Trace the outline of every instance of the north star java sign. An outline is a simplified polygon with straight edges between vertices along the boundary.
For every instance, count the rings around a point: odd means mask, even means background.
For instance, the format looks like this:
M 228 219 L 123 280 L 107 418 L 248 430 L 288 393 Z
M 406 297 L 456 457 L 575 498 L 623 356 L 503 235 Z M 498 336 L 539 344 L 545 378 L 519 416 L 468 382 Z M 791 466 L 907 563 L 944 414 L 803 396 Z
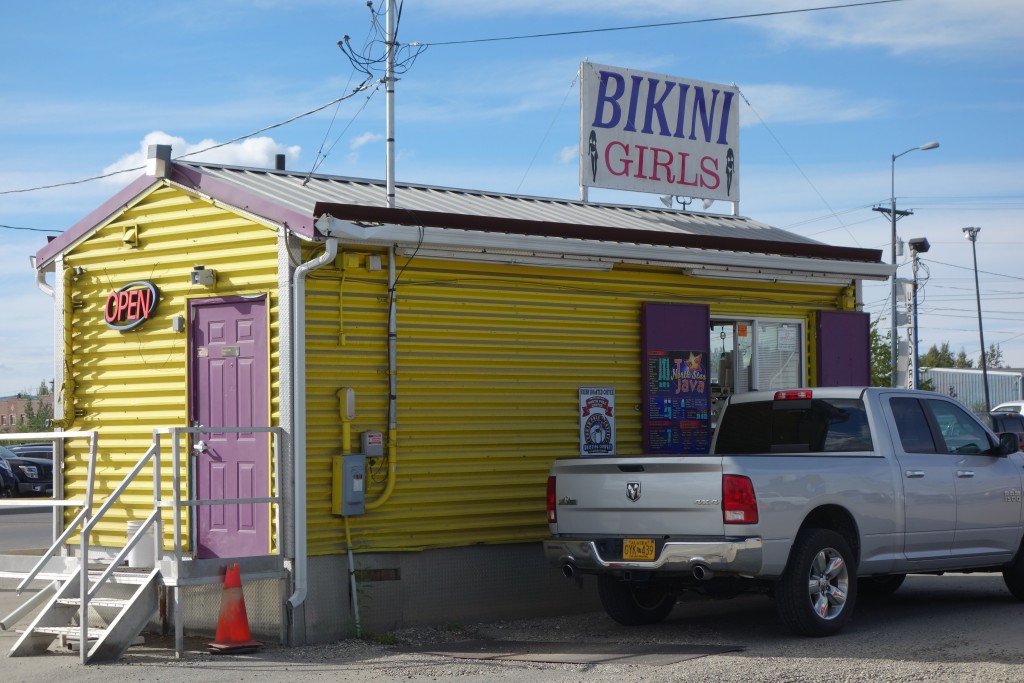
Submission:
M 104 319 L 107 326 L 112 329 L 124 332 L 134 329 L 150 318 L 154 312 L 159 300 L 159 294 L 155 285 L 150 282 L 142 281 L 137 281 L 125 285 L 118 289 L 113 291 L 107 296 L 104 308 Z
M 583 62 L 581 66 L 581 186 L 596 187 L 739 202 L 739 139 L 738 88 Z

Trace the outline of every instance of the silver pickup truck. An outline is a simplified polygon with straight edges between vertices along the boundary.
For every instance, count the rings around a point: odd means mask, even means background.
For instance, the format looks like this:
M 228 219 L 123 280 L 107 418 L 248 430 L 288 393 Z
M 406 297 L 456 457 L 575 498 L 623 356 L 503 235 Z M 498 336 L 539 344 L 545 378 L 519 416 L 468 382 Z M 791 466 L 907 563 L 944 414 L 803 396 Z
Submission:
M 882 388 L 815 388 L 733 395 L 724 408 L 708 455 L 560 459 L 554 463 L 548 483 L 547 506 L 551 538 L 544 543 L 547 558 L 568 577 L 596 574 L 599 597 L 609 616 L 623 624 L 651 624 L 665 619 L 684 590 L 726 597 L 749 590 L 773 595 L 781 620 L 798 635 L 821 636 L 836 634 L 850 618 L 859 592 L 878 595 L 896 591 L 909 573 L 1001 572 L 1012 595 L 1024 601 L 1024 552 L 1022 548 L 1022 483 L 1024 460 L 1016 434 L 995 435 L 960 403 L 936 393 Z

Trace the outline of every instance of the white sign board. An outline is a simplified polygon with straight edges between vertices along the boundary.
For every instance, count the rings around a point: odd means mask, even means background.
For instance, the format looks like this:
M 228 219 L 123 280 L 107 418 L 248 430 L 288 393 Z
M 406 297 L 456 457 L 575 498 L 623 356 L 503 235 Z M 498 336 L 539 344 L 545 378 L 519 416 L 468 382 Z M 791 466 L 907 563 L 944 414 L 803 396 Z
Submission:
M 583 62 L 581 66 L 581 186 L 605 188 L 739 202 L 739 95 L 737 87 L 716 84 Z
M 586 456 L 615 455 L 615 417 L 614 413 L 615 399 L 614 387 L 584 387 L 579 387 L 580 455 Z

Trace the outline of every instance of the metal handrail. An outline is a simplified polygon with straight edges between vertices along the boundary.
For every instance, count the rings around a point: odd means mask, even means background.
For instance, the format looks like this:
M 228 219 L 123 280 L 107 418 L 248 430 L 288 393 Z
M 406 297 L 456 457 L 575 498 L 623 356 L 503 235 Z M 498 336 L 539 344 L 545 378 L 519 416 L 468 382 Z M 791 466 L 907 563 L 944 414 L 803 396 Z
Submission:
M 89 534 L 151 459 L 155 459 L 154 476 L 155 485 L 158 485 L 160 468 L 159 455 L 160 449 L 159 440 L 154 429 L 153 443 L 132 469 L 91 518 L 83 525 L 80 536 L 80 568 L 79 572 L 80 590 L 80 623 L 81 663 L 88 664 L 89 601 L 112 574 L 122 559 L 134 545 L 140 535 L 137 531 L 134 537 L 126 544 L 126 548 L 97 580 L 90 590 L 89 583 L 88 562 Z M 87 498 L 91 501 L 94 476 L 90 471 Z M 159 514 L 159 506 L 156 505 L 151 518 Z
M 0 501 L 0 505 L 65 507 L 80 506 L 81 510 L 60 534 L 56 535 L 57 521 L 54 514 L 53 528 L 56 539 L 16 589 L 19 594 L 35 578 L 52 555 L 80 526 L 79 589 L 80 594 L 81 660 L 84 665 L 88 660 L 88 604 L 145 535 L 151 526 L 156 525 L 157 531 L 154 537 L 154 552 L 157 559 L 162 551 L 161 510 L 172 506 L 174 518 L 174 558 L 176 563 L 183 561 L 182 540 L 182 510 L 201 506 L 249 503 L 268 503 L 274 505 L 275 528 L 280 529 L 281 517 L 281 427 L 175 427 L 154 429 L 151 446 L 93 515 L 93 506 L 97 453 L 97 431 L 0 434 L 0 441 L 83 438 L 90 438 L 90 454 L 84 500 L 51 500 L 43 502 Z M 212 433 L 269 433 L 273 435 L 274 488 L 278 495 L 264 497 L 198 500 L 181 500 L 181 434 Z M 154 508 L 105 570 L 90 587 L 88 567 L 90 534 L 151 460 L 153 464 L 153 492 Z M 163 434 L 171 436 L 173 452 L 173 500 L 168 504 L 163 502 L 161 489 L 160 438 Z M 181 655 L 181 635 L 183 631 L 180 610 L 175 611 L 176 648 Z M 55 448 L 55 480 L 62 465 L 62 459 Z M 282 544 L 278 542 L 275 555 L 282 554 Z
M 173 487 L 174 497 L 172 504 L 174 512 L 174 536 L 175 546 L 174 550 L 176 563 L 182 561 L 182 546 L 181 531 L 182 527 L 181 512 L 182 508 L 193 508 L 202 506 L 247 503 L 267 503 L 274 504 L 274 527 L 280 529 L 281 477 L 281 437 L 284 430 L 280 427 L 228 427 L 202 426 L 200 427 L 177 427 L 154 430 L 154 434 L 170 435 L 172 440 L 172 468 L 175 475 Z M 181 458 L 180 435 L 200 433 L 269 433 L 273 435 L 274 486 L 278 492 L 275 496 L 263 497 L 182 501 L 180 476 L 181 468 Z M 282 549 L 278 542 L 276 555 L 281 555 Z
M 88 438 L 90 442 L 89 472 L 88 476 L 89 482 L 85 499 L 80 501 L 76 500 L 53 499 L 40 501 L 0 501 L 0 506 L 15 507 L 38 507 L 43 506 L 51 508 L 53 518 L 51 522 L 53 542 L 23 580 L 16 588 L 16 594 L 20 595 L 23 590 L 39 573 L 56 550 L 61 547 L 74 530 L 90 513 L 92 500 L 92 482 L 94 476 L 97 453 L 97 430 L 89 431 L 43 432 L 27 432 L 8 434 L 0 434 L 0 441 L 48 440 L 54 442 L 58 440 L 64 441 L 75 438 Z M 64 532 L 58 535 L 57 531 L 56 508 L 61 507 L 78 507 L 82 509 Z M 63 451 L 54 448 L 54 491 L 58 487 L 58 475 L 62 473 Z M 60 490 L 63 491 L 62 476 Z

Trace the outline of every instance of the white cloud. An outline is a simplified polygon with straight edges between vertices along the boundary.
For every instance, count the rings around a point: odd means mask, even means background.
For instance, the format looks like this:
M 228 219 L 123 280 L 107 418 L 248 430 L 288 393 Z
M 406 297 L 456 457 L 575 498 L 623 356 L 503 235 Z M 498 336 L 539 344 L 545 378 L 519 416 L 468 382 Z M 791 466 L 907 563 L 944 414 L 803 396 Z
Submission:
M 172 158 L 177 159 L 187 155 L 186 161 L 200 161 L 261 168 L 274 168 L 275 155 L 284 153 L 290 162 L 296 162 L 302 149 L 298 146 L 285 146 L 268 137 L 249 138 L 244 140 L 223 145 L 213 139 L 205 139 L 195 143 L 189 143 L 184 138 L 173 136 L 162 131 L 154 131 L 144 136 L 139 150 L 123 156 L 112 164 L 102 169 L 104 174 L 115 173 L 123 170 L 144 168 L 149 146 L 159 144 L 170 145 L 172 149 Z M 124 183 L 124 177 L 114 176 L 111 180 L 120 184 Z
M 577 144 L 573 146 L 567 146 L 562 148 L 559 153 L 559 161 L 564 164 L 571 163 L 575 163 L 579 157 L 579 148 Z
M 1024 4 L 1016 0 L 916 0 L 872 7 L 794 14 L 751 21 L 750 25 L 762 28 L 784 42 L 798 41 L 831 47 L 883 47 L 894 53 L 943 50 L 955 47 L 987 48 L 1018 41 L 1024 37 Z M 782 6 L 779 2 L 757 2 L 758 12 L 769 11 L 769 6 Z
M 741 107 L 741 126 L 756 125 L 763 120 L 767 122 L 846 122 L 876 118 L 886 110 L 887 106 L 882 101 L 867 99 L 853 95 L 846 97 L 841 91 L 782 84 L 741 85 L 741 90 L 751 105 Z
M 519 15 L 534 17 L 536 24 L 533 33 L 624 27 L 642 24 L 663 24 L 778 12 L 791 12 L 777 16 L 759 16 L 714 24 L 742 23 L 749 28 L 762 31 L 781 42 L 799 42 L 811 46 L 846 47 L 850 46 L 881 47 L 895 53 L 969 46 L 980 47 L 1009 44 L 1024 38 L 1024 3 L 1016 0 L 922 0 L 817 11 L 793 12 L 798 9 L 819 6 L 812 3 L 795 3 L 791 0 L 748 0 L 725 3 L 683 2 L 676 0 L 649 0 L 643 3 L 624 3 L 618 0 L 490 0 L 485 3 L 465 3 L 460 0 L 432 0 L 429 9 L 438 14 L 480 17 Z
M 360 148 L 367 144 L 384 139 L 384 136 L 378 133 L 366 132 L 353 139 L 350 143 L 350 149 L 355 150 Z

